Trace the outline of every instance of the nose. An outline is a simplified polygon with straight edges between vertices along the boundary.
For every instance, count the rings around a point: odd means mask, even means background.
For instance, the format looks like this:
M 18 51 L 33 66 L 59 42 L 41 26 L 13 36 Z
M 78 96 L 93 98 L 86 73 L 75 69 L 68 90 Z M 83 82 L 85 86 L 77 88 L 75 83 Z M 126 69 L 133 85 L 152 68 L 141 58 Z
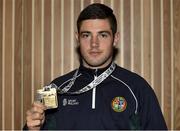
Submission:
M 92 35 L 91 42 L 91 47 L 98 47 L 99 46 L 99 42 L 98 37 L 99 36 L 95 35 L 93 37 Z

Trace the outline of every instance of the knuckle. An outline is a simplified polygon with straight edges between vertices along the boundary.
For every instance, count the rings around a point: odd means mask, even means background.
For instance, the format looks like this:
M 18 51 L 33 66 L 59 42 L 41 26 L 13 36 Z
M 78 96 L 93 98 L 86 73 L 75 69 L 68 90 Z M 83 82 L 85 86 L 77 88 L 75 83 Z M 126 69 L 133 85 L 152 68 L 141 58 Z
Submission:
M 27 126 L 29 127 L 33 127 L 33 126 L 32 122 L 27 122 Z
M 27 122 L 31 121 L 32 120 L 30 116 L 27 116 L 26 118 Z
M 34 117 L 40 119 L 41 116 L 40 113 L 36 113 L 35 112 Z
M 41 125 L 41 120 L 33 120 L 35 121 L 33 121 L 28 122 L 27 120 L 27 126 L 30 127 L 36 127 Z
M 38 109 L 35 105 L 32 109 L 33 112 L 36 112 Z
M 27 117 L 30 113 L 30 112 L 29 109 L 26 113 Z
M 41 120 L 37 120 L 35 122 L 36 124 L 34 125 L 39 126 L 41 125 Z

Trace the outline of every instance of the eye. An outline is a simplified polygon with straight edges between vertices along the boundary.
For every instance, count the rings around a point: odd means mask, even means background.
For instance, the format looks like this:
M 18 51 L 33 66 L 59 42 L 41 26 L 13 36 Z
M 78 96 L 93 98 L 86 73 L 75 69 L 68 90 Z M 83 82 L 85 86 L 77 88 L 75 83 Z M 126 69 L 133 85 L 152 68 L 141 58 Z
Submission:
M 109 34 L 105 32 L 101 32 L 103 33 L 100 33 L 100 37 L 105 38 L 106 38 L 110 35 Z
M 81 38 L 87 38 L 91 35 L 88 33 L 82 33 L 81 36 Z
M 101 34 L 102 37 L 107 37 L 107 34 Z

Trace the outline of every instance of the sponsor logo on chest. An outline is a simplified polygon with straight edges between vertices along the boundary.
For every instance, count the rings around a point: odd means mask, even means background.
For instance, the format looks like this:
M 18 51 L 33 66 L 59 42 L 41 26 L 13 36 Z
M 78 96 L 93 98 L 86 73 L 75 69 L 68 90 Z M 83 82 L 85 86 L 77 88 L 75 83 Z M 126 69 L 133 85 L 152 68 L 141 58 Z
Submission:
M 64 98 L 63 101 L 63 106 L 64 106 L 71 105 L 69 106 L 79 105 L 79 101 L 76 99 L 70 99 Z

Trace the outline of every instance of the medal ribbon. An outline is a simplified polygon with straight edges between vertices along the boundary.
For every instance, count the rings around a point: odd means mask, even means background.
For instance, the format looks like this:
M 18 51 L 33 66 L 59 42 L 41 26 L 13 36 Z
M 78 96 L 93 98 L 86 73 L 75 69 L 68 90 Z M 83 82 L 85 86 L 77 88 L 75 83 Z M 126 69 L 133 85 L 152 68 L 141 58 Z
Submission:
M 61 89 L 58 87 L 57 89 L 59 94 L 66 94 L 64 93 L 69 94 L 80 94 L 88 91 L 92 89 L 98 85 L 106 79 L 115 69 L 115 67 L 116 67 L 114 62 L 113 62 L 110 67 L 95 79 L 90 83 L 86 86 L 79 90 L 74 92 L 68 92 L 70 88 L 71 88 L 75 81 L 77 77 L 78 71 L 78 69 L 73 76 L 73 77 L 68 85 L 66 86 L 62 89 Z

